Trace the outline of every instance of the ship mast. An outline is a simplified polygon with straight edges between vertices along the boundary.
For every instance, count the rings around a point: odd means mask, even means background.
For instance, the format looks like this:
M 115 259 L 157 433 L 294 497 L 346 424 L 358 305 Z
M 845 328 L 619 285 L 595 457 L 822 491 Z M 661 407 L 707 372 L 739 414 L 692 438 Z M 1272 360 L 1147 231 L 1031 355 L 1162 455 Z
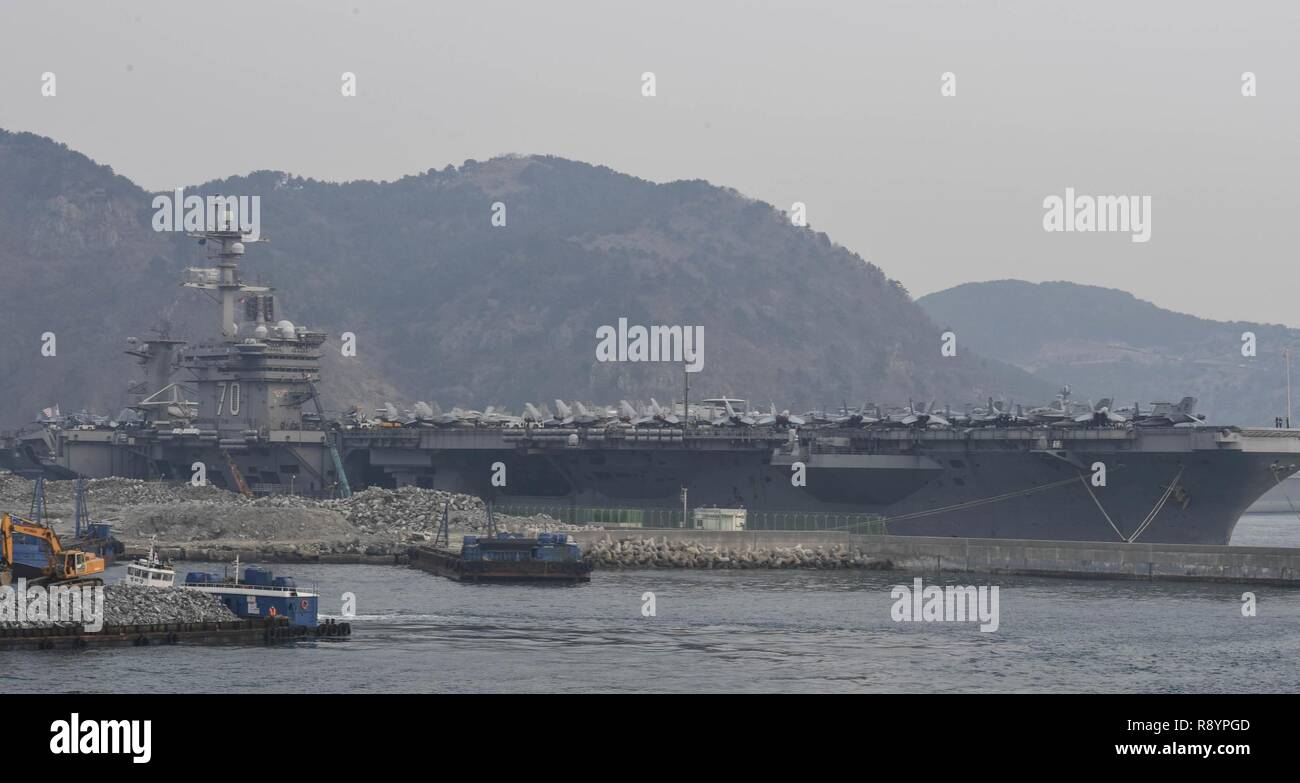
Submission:
M 238 335 L 238 324 L 236 318 L 236 307 L 239 296 L 243 293 L 267 293 L 270 289 L 266 287 L 247 285 L 241 282 L 239 274 L 239 261 L 245 251 L 246 243 L 264 241 L 242 234 L 231 212 L 227 211 L 219 229 L 187 233 L 190 237 L 200 239 L 200 244 L 217 249 L 209 255 L 217 260 L 215 268 L 188 267 L 182 286 L 204 290 L 216 290 L 220 305 L 219 333 L 227 340 L 234 340 Z

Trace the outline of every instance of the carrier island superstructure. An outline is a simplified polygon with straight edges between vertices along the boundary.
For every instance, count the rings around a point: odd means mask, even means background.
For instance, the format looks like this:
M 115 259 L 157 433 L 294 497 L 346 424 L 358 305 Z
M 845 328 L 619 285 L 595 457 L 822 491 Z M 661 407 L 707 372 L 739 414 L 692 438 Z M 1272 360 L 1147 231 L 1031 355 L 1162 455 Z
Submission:
M 129 344 L 145 378 L 128 390 L 131 416 L 98 423 L 50 421 L 7 437 L 0 450 L 5 468 L 58 478 L 117 476 L 186 482 L 200 465 L 207 482 L 245 494 L 285 492 L 322 496 L 345 494 L 358 487 L 412 485 L 478 494 L 506 507 L 631 509 L 670 512 L 683 505 L 745 507 L 755 527 L 777 518 L 784 527 L 888 530 L 890 534 L 1061 540 L 1227 544 L 1238 518 L 1255 500 L 1300 468 L 1300 430 L 1221 427 L 1198 420 L 1165 426 L 1028 421 L 1013 416 L 989 426 L 930 426 L 924 418 L 895 427 L 848 421 L 835 426 L 797 427 L 787 422 L 722 426 L 689 418 L 690 409 L 648 427 L 626 422 L 450 426 L 355 425 L 323 416 L 316 394 L 324 334 L 278 319 L 272 290 L 242 283 L 239 266 L 247 238 L 231 230 L 196 234 L 216 264 L 187 270 L 183 285 L 209 294 L 219 305 L 219 325 L 212 338 L 188 343 L 163 335 Z

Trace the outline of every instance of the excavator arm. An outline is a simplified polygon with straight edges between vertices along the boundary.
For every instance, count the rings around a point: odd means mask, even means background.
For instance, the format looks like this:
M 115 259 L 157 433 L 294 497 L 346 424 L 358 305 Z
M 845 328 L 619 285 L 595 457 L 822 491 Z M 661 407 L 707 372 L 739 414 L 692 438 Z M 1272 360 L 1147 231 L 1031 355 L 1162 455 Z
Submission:
M 10 514 L 6 513 L 0 518 L 0 546 L 5 564 L 13 568 L 13 538 L 14 534 L 25 535 L 45 541 L 50 549 L 49 563 L 44 575 L 60 581 L 83 578 L 103 573 L 105 565 L 101 557 L 76 550 L 64 550 L 54 530 L 20 518 L 16 521 Z
M 12 532 L 13 522 L 11 517 L 8 513 L 4 513 L 0 520 L 0 560 L 7 566 L 12 564 L 13 558 L 13 551 Z
M 5 535 L 6 554 L 12 554 L 12 534 L 24 535 L 45 541 L 50 547 L 52 555 L 56 556 L 61 555 L 64 551 L 58 538 L 54 531 L 48 528 L 23 521 L 11 522 L 9 531 Z

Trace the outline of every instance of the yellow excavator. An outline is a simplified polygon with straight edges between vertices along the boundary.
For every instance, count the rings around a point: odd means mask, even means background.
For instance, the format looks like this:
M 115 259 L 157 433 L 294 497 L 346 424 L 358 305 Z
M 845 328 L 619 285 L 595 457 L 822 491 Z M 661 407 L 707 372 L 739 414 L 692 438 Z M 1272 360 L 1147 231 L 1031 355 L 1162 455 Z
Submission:
M 11 576 L 24 576 L 14 567 L 14 535 L 24 535 L 46 541 L 50 551 L 47 564 L 31 579 L 35 582 L 65 583 L 72 582 L 103 582 L 99 577 L 105 571 L 105 560 L 100 556 L 78 550 L 64 550 L 54 529 L 5 513 L 0 518 L 0 556 L 4 562 L 0 566 Z

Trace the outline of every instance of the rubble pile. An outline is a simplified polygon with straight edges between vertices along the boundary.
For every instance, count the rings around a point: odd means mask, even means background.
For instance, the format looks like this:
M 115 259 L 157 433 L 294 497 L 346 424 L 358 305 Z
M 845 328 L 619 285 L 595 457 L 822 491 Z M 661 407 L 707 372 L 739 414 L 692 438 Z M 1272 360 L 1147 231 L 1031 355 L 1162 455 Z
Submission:
M 682 542 L 651 538 L 613 540 L 608 536 L 585 547 L 585 555 L 597 567 L 634 568 L 765 569 L 856 569 L 883 570 L 891 567 L 889 561 L 869 557 L 860 550 L 837 544 L 830 547 L 806 548 L 800 545 L 765 549 L 746 549 L 704 546 L 693 542 Z
M 361 533 L 384 533 L 417 534 L 410 537 L 433 533 L 437 530 L 445 504 L 449 504 L 448 515 L 450 527 L 459 531 L 481 533 L 487 530 L 487 515 L 484 502 L 479 497 L 414 487 L 403 487 L 398 489 L 371 488 L 343 500 L 324 501 L 321 505 L 339 510 Z M 594 529 L 588 526 L 572 525 L 557 521 L 546 515 L 518 517 L 495 513 L 495 519 L 498 529 L 513 532 L 535 531 L 556 532 Z
M 262 542 L 304 540 L 327 540 L 356 537 L 356 531 L 338 512 L 317 508 L 278 507 L 269 512 L 250 504 L 215 507 L 201 503 L 174 503 L 162 505 L 145 505 L 124 509 L 115 530 L 118 537 L 129 540 L 147 540 L 155 536 L 159 542 Z
M 201 592 L 177 588 L 157 588 L 120 583 L 97 588 L 103 590 L 102 626 L 142 625 L 168 623 L 225 622 L 239 619 L 216 597 Z M 92 600 L 88 594 L 90 587 L 66 586 L 68 590 L 80 591 L 78 602 L 82 613 L 80 622 L 40 620 L 0 622 L 0 628 L 45 628 L 70 625 L 83 626 L 93 622 L 94 607 L 81 601 Z
M 161 588 L 122 584 L 104 586 L 104 622 L 106 626 L 166 623 L 215 622 L 233 621 L 239 619 L 216 597 L 198 591 L 179 588 Z
M 413 487 L 365 489 L 346 499 L 319 500 L 297 495 L 274 495 L 251 498 L 211 486 L 198 487 L 120 478 L 87 480 L 88 505 L 94 518 L 113 521 L 118 539 L 139 545 L 155 536 L 161 545 L 215 553 L 238 550 L 279 558 L 326 554 L 382 556 L 403 554 L 409 546 L 433 540 L 446 505 L 451 528 L 458 533 L 482 534 L 488 529 L 485 503 L 476 496 Z M 519 517 L 495 514 L 498 531 L 533 533 L 589 530 L 593 528 L 563 523 L 545 515 Z M 46 481 L 46 499 L 49 518 L 58 527 L 67 528 L 74 513 L 75 481 Z M 12 474 L 0 473 L 0 508 L 25 514 L 30 505 L 35 482 Z
M 431 531 L 437 528 L 445 505 L 447 505 L 450 524 L 454 526 L 465 524 L 471 517 L 486 516 L 484 502 L 477 497 L 407 486 L 398 489 L 370 488 L 354 494 L 346 499 L 323 501 L 322 506 L 338 510 L 362 533 L 386 531 Z
M 211 486 L 176 485 L 113 477 L 86 480 L 87 502 L 92 507 L 117 507 L 133 505 L 197 501 L 220 504 L 230 502 L 249 502 L 244 497 Z M 0 501 L 8 508 L 20 508 L 24 510 L 30 506 L 35 481 L 12 474 L 0 474 Z M 45 481 L 45 491 L 47 507 L 75 506 L 75 481 Z

